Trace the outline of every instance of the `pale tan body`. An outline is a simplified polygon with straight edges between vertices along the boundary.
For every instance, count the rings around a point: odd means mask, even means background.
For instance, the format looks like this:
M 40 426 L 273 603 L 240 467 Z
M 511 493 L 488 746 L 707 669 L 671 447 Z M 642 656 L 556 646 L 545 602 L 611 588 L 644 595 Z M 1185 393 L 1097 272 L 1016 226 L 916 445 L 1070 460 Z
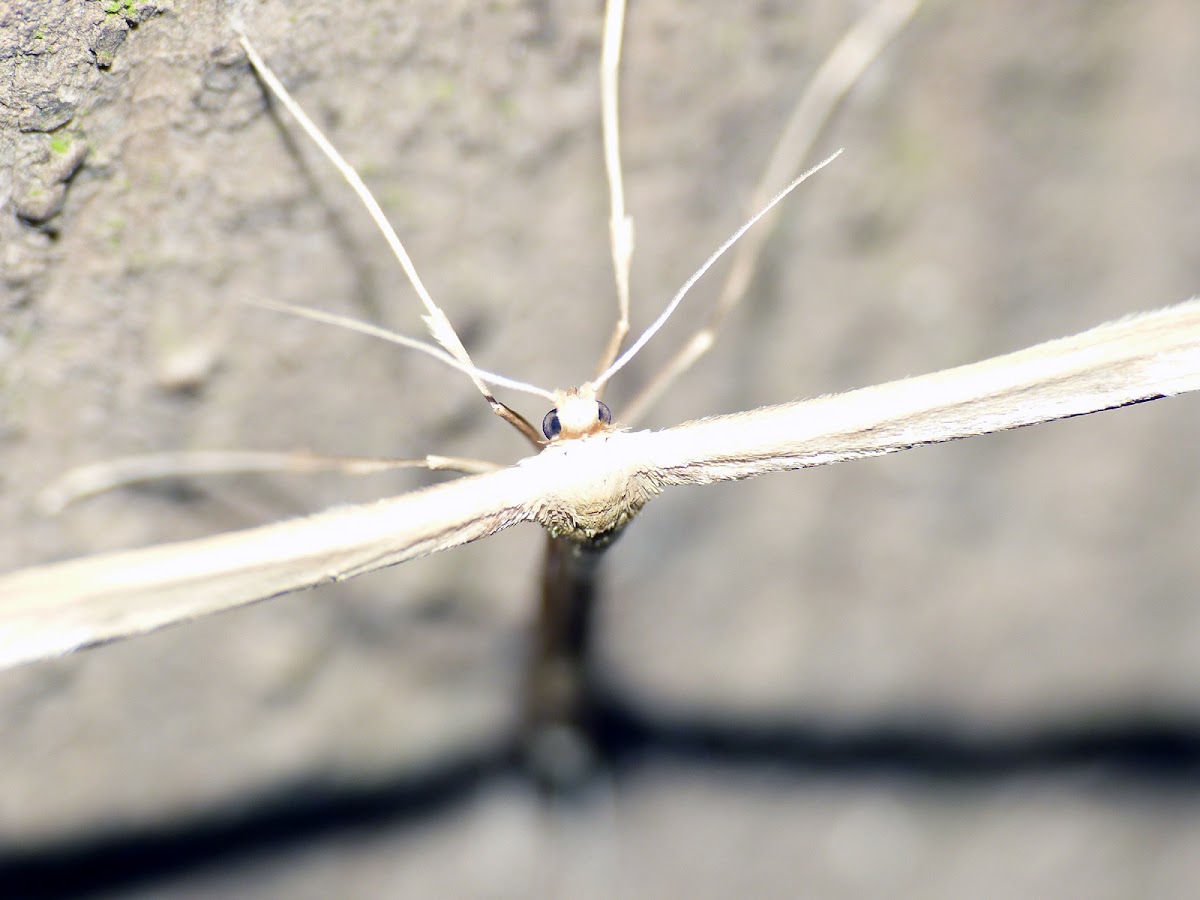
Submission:
M 555 443 L 512 467 L 366 505 L 338 509 L 301 519 L 199 540 L 38 567 L 0 577 L 0 667 L 29 662 L 332 581 L 337 581 L 476 540 L 522 522 L 537 522 L 555 534 L 583 541 L 604 540 L 626 525 L 647 501 L 667 486 L 742 479 L 761 474 L 829 464 L 1104 410 L 1200 389 L 1200 299 L 1133 317 L 986 361 L 833 396 L 695 421 L 658 432 L 626 432 L 611 426 Z

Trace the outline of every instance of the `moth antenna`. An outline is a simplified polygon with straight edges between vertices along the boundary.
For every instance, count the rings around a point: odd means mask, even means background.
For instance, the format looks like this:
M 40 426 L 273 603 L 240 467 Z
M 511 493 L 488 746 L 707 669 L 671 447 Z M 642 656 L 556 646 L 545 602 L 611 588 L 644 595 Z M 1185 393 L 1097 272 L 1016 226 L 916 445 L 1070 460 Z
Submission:
M 284 107 L 337 170 L 359 199 L 399 262 L 427 312 L 423 319 L 432 336 L 460 363 L 494 411 L 524 434 L 538 447 L 541 443 L 536 430 L 517 414 L 495 398 L 484 381 L 472 373 L 478 371 L 446 315 L 434 301 L 421 280 L 409 255 L 374 197 L 355 169 L 350 165 L 294 99 L 258 52 L 239 23 L 234 20 L 231 25 L 254 71 L 271 93 Z
M 803 182 L 837 158 L 844 151 L 840 149 L 807 170 L 793 180 L 752 217 L 744 223 L 709 256 L 703 264 L 687 279 L 661 314 L 627 350 L 591 384 L 598 389 L 630 361 L 661 328 L 666 322 L 685 296 L 695 284 L 716 262 L 729 249 L 752 227 Z
M 771 153 L 768 162 L 746 205 L 749 210 L 755 209 L 769 197 L 773 187 L 794 176 L 806 159 L 839 105 L 915 13 L 922 0 L 879 0 L 839 41 L 816 70 L 797 101 Z M 757 262 L 772 233 L 777 216 L 767 217 L 737 245 L 720 290 L 707 319 L 675 353 L 659 371 L 648 380 L 630 400 L 622 404 L 622 422 L 635 428 L 650 408 L 681 375 L 695 365 L 714 345 L 720 324 L 745 298 L 757 270 Z
M 552 391 L 461 362 L 437 346 L 346 316 L 279 301 L 265 300 L 245 300 L 250 305 L 292 315 L 356 332 L 397 344 L 426 354 L 451 367 L 485 383 L 530 394 L 554 401 L 557 395 Z

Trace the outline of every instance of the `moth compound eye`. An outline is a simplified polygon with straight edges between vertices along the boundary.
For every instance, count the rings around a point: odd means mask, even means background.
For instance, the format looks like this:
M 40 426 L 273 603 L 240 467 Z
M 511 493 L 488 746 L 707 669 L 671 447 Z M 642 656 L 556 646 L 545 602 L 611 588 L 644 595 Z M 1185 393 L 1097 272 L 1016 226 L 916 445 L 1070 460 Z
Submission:
M 598 411 L 598 420 L 605 425 L 611 424 L 612 416 L 610 408 L 604 403 L 600 401 L 597 401 Z
M 558 414 L 557 407 L 549 411 L 543 419 L 542 426 L 542 431 L 548 440 L 554 440 L 561 432 L 561 423 Z

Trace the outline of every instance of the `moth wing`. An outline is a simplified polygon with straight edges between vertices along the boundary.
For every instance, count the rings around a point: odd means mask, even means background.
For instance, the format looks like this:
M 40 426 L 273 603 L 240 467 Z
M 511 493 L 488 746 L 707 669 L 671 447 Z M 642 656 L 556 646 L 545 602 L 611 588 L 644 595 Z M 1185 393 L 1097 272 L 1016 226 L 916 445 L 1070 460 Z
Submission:
M 0 577 L 0 668 L 43 659 L 332 581 L 341 580 L 485 537 L 529 519 L 538 494 L 534 472 L 515 466 L 364 505 L 337 508 L 308 517 L 201 539 L 91 557 L 22 570 Z
M 745 478 L 769 472 L 823 465 L 1101 411 L 1200 389 L 1200 298 L 1165 309 L 1136 315 L 1074 335 L 973 364 L 831 396 L 727 416 L 704 419 L 646 435 L 642 451 L 649 476 L 663 485 L 707 483 Z

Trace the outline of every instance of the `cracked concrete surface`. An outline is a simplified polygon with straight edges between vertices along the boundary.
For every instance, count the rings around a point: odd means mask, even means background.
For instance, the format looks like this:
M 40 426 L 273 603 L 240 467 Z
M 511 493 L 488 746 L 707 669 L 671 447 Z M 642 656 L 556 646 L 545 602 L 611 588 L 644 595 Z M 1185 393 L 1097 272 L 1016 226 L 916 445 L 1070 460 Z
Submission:
M 611 553 L 600 629 L 605 678 L 652 719 L 717 721 L 734 737 L 774 730 L 792 738 L 749 760 L 643 747 L 641 759 L 575 805 L 548 808 L 512 774 L 490 776 L 446 801 L 235 853 L 231 839 L 191 865 L 112 883 L 117 892 L 179 896 L 609 896 L 613 895 L 1189 897 L 1200 874 L 1200 801 L 1193 795 L 1200 696 L 1198 400 L 1182 399 L 854 465 L 668 495 L 650 506 Z M 542 384 L 565 385 L 587 376 L 613 319 L 595 78 L 600 17 L 569 3 L 166 3 L 14 2 L 0 21 L 0 564 L 6 568 L 93 551 L 192 536 L 405 490 L 423 479 L 259 478 L 113 494 L 49 521 L 32 513 L 34 492 L 69 466 L 137 451 L 238 448 L 402 455 L 435 452 L 512 460 L 523 451 L 461 378 L 395 348 L 240 306 L 254 296 L 324 307 L 419 334 L 417 302 L 348 193 L 294 130 L 273 120 L 226 24 L 235 10 L 274 67 L 374 188 L 424 276 L 482 365 Z M 729 323 L 713 354 L 655 413 L 653 425 L 851 387 L 977 359 L 1200 292 L 1200 11 L 1189 1 L 1072 3 L 930 3 L 849 100 L 822 146 L 848 151 L 790 202 L 753 295 Z M 325 591 L 283 599 L 0 677 L 0 862 L 48 872 L 57 856 L 115 835 L 158 835 L 253 810 L 301 785 L 371 794 L 485 747 L 511 725 L 541 540 L 532 528 Z M 796 90 L 851 21 L 849 4 L 653 4 L 631 9 L 623 94 L 637 322 L 644 323 L 734 226 Z M 613 410 L 704 314 L 713 278 L 612 391 Z M 422 613 L 397 614 L 393 598 L 416 594 Z

